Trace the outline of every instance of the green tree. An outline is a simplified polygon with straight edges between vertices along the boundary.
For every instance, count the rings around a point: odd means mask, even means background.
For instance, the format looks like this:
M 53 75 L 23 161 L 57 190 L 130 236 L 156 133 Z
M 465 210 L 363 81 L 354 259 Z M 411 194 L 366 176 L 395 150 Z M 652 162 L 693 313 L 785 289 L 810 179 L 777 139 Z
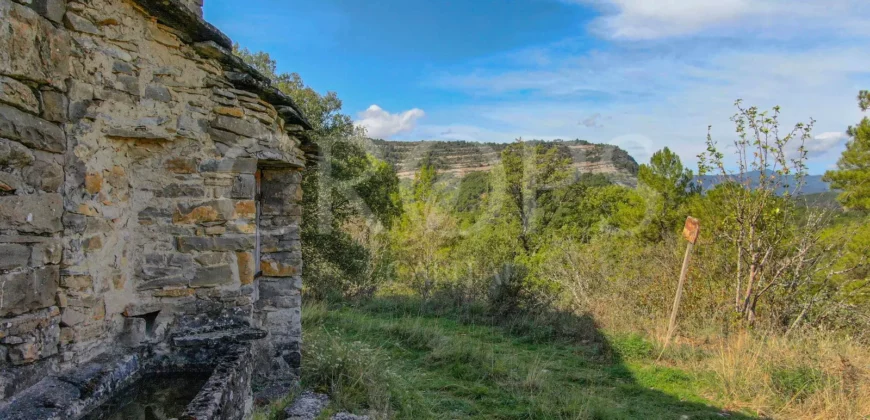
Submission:
M 672 152 L 667 147 L 653 154 L 648 165 L 644 164 L 640 165 L 638 172 L 638 181 L 641 186 L 648 188 L 658 196 L 646 201 L 651 207 L 651 229 L 644 233 L 652 239 L 661 239 L 675 228 L 684 215 L 678 211 L 690 195 L 699 191 L 693 182 L 693 174 L 691 170 L 684 168 L 678 155 Z
M 539 205 L 554 198 L 554 193 L 569 179 L 571 158 L 565 151 L 556 146 L 548 146 L 540 142 L 524 142 L 520 138 L 501 152 L 501 166 L 504 172 L 504 183 L 502 187 L 506 193 L 505 211 L 517 219 L 521 228 L 519 239 L 527 255 L 533 250 L 533 236 L 541 227 L 548 218 L 538 210 Z M 556 207 L 551 203 L 548 207 Z
M 644 164 L 640 165 L 638 172 L 638 182 L 652 189 L 663 196 L 666 202 L 678 204 L 682 203 L 689 194 L 696 190 L 693 181 L 693 173 L 690 169 L 684 168 L 678 155 L 670 151 L 667 147 L 653 154 L 648 165 Z
M 712 232 L 725 242 L 732 244 L 735 253 L 736 277 L 734 285 L 734 305 L 738 314 L 751 324 L 755 322 L 759 303 L 765 299 L 770 300 L 774 292 L 788 284 L 786 280 L 795 270 L 799 272 L 805 262 L 804 258 L 816 244 L 817 234 L 822 219 L 816 215 L 804 216 L 790 198 L 799 191 L 807 170 L 804 142 L 811 137 L 812 123 L 797 123 L 791 131 L 781 132 L 779 128 L 779 107 L 774 107 L 772 114 L 754 107 L 744 108 L 738 100 L 735 105 L 738 111 L 731 119 L 736 125 L 737 137 L 734 141 L 737 173 L 733 173 L 725 162 L 725 157 L 708 133 L 707 151 L 699 156 L 699 175 L 714 173 L 720 177 L 717 195 L 721 194 L 726 220 L 717 224 L 728 228 Z M 795 143 L 800 153 L 793 159 L 788 152 Z M 797 179 L 797 185 L 787 185 L 791 179 Z M 796 243 L 795 238 L 808 241 Z
M 847 132 L 851 139 L 848 143 L 837 164 L 837 169 L 825 173 L 824 180 L 831 183 L 831 188 L 842 190 L 837 199 L 846 209 L 865 210 L 870 210 L 870 120 L 866 116 L 857 126 L 849 127 Z M 862 91 L 859 95 L 859 105 L 865 112 L 870 104 L 870 92 Z

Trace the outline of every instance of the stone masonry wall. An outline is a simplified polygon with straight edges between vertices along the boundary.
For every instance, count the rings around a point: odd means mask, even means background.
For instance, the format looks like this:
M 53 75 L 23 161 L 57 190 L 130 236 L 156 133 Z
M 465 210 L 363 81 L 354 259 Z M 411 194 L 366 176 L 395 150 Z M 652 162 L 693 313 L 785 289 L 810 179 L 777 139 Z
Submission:
M 0 0 L 0 400 L 7 399 L 46 375 L 80 364 L 99 354 L 147 344 L 165 348 L 173 334 L 250 325 L 266 329 L 271 336 L 264 345 L 273 369 L 297 374 L 299 365 L 301 258 L 299 242 L 301 171 L 306 161 L 301 146 L 307 125 L 290 100 L 269 86 L 268 81 L 229 54 L 229 39 L 201 19 L 201 0 L 126 1 L 122 0 Z M 258 206 L 262 277 L 255 274 Z

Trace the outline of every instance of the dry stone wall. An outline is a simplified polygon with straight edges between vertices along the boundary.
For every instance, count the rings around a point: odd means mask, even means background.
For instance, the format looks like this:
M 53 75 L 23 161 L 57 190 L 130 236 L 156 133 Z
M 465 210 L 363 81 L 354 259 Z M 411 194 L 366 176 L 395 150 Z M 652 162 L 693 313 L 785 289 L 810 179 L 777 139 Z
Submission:
M 83 363 L 98 355 L 144 345 L 167 350 L 174 335 L 248 326 L 264 328 L 270 336 L 258 346 L 269 372 L 280 376 L 299 372 L 301 257 L 299 238 L 301 183 L 307 123 L 289 99 L 269 85 L 269 81 L 231 55 L 229 39 L 201 19 L 201 0 L 0 0 L 0 400 L 8 399 L 43 377 Z

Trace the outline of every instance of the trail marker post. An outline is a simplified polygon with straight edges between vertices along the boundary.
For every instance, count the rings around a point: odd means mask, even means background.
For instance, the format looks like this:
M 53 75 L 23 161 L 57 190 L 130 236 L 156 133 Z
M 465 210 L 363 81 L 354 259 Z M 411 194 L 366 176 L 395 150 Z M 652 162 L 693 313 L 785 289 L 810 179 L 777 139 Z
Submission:
M 699 235 L 700 228 L 700 224 L 699 220 L 690 216 L 686 220 L 682 235 L 688 242 L 677 287 L 676 294 L 670 318 L 666 339 L 661 353 L 659 359 L 669 344 L 672 337 L 675 331 L 678 312 L 685 281 L 687 276 L 690 259 L 694 244 L 695 244 Z

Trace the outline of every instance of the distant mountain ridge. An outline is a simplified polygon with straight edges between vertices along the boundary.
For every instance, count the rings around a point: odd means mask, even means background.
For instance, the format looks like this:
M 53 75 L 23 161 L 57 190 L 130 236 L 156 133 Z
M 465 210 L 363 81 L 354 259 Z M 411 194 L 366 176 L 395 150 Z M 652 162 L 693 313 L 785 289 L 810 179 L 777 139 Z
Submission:
M 462 141 L 399 141 L 373 140 L 378 157 L 394 165 L 400 178 L 411 179 L 425 158 L 434 163 L 440 174 L 461 177 L 473 172 L 488 171 L 499 161 L 501 152 L 511 143 L 482 143 Z M 528 140 L 527 143 L 541 143 L 561 148 L 572 157 L 572 166 L 578 173 L 590 173 L 605 174 L 615 182 L 632 185 L 636 183 L 638 165 L 634 158 L 618 146 L 603 144 L 597 144 L 580 139 L 575 140 L 556 140 L 552 141 Z
M 804 185 L 799 189 L 799 194 L 804 195 L 823 193 L 831 191 L 828 183 L 823 180 L 823 175 L 808 175 L 803 179 Z M 695 183 L 700 181 L 705 191 L 724 181 L 722 176 L 716 175 L 706 175 L 702 177 L 695 177 Z M 761 174 L 758 170 L 746 173 L 745 178 L 751 180 L 751 187 L 756 187 Z M 792 175 L 788 175 L 783 181 L 783 185 L 788 185 L 790 190 L 793 190 L 796 184 L 796 178 Z M 731 175 L 724 179 L 737 180 L 736 175 Z M 777 193 L 781 194 L 785 192 L 785 188 L 781 188 Z

